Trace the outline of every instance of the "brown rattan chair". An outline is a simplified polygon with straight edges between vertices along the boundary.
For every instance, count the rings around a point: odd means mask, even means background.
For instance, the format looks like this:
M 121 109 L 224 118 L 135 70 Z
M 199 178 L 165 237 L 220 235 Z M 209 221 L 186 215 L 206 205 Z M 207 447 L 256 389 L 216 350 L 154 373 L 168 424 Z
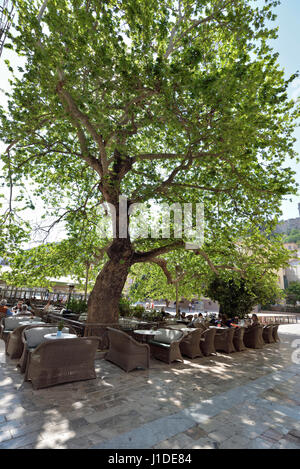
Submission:
M 191 358 L 202 357 L 203 355 L 200 348 L 200 341 L 203 331 L 199 328 L 197 329 L 192 331 L 188 333 L 186 337 L 184 337 L 180 343 L 180 350 L 182 355 L 185 355 Z
M 275 341 L 273 337 L 273 326 L 272 324 L 268 324 L 263 327 L 263 338 L 264 342 L 268 344 L 270 343 L 274 343 Z
M 202 352 L 204 356 L 208 356 L 214 353 L 216 353 L 214 342 L 216 332 L 216 328 L 208 328 L 203 332 L 202 337 L 200 341 L 200 347 Z
M 236 350 L 233 343 L 233 337 L 235 332 L 235 328 L 230 328 L 223 330 L 224 329 L 219 330 L 215 328 L 216 332 L 214 340 L 214 343 L 216 351 L 219 351 L 227 353 L 231 353 L 236 351 Z
M 21 357 L 23 350 L 22 334 L 23 330 L 28 326 L 24 325 L 21 325 L 23 326 L 20 326 L 15 329 L 8 335 L 6 343 L 6 354 L 10 356 L 11 359 L 18 359 Z
M 280 339 L 278 333 L 278 328 L 280 324 L 276 323 L 274 323 L 273 326 L 272 332 L 273 338 L 275 342 L 280 342 Z
M 260 349 L 264 347 L 264 342 L 262 334 L 263 328 L 264 327 L 260 324 L 256 324 L 256 325 L 249 326 L 245 328 L 244 339 L 244 343 L 247 348 L 249 348 Z
M 203 322 L 194 322 L 193 325 L 193 327 L 201 329 L 203 331 L 208 329 L 208 325 L 207 325 Z
M 244 339 L 245 327 L 239 327 L 235 328 L 233 339 L 233 343 L 236 350 L 237 351 L 243 351 L 247 349 L 247 348 L 244 343 Z
M 20 368 L 21 373 L 24 373 L 26 369 L 28 359 L 28 355 L 34 351 L 36 347 L 47 340 L 44 337 L 45 334 L 58 332 L 58 325 L 45 323 L 45 325 L 35 325 L 25 326 L 22 332 L 21 336 L 22 346 L 22 354 L 19 361 L 17 366 Z M 68 326 L 63 328 L 63 332 L 71 333 L 72 334 L 76 334 L 76 331 L 72 327 Z
M 150 362 L 150 349 L 149 345 L 138 342 L 132 337 L 120 330 L 109 327 L 107 327 L 109 342 L 109 350 L 105 356 L 105 359 L 115 364 L 127 372 L 128 372 L 137 368 L 149 368 Z
M 28 355 L 28 364 L 25 375 L 24 381 L 31 381 L 34 389 L 49 387 L 59 384 L 96 378 L 95 365 L 95 355 L 97 351 L 99 339 L 96 337 L 79 337 L 72 339 L 61 339 L 49 340 L 39 345 L 32 353 Z
M 2 339 L 5 343 L 5 350 L 7 350 L 7 346 L 9 338 L 12 332 L 18 327 L 19 327 L 20 322 L 23 322 L 24 320 L 28 320 L 28 316 L 9 316 L 11 317 L 6 317 L 1 319 L 0 328 L 0 339 Z
M 185 335 L 183 331 L 172 329 L 157 329 L 157 335 L 154 336 L 154 339 L 149 341 L 149 343 L 153 357 L 157 359 L 165 362 L 169 364 L 174 361 L 178 360 L 183 362 L 183 358 L 181 354 L 180 347 L 180 342 L 184 339 Z

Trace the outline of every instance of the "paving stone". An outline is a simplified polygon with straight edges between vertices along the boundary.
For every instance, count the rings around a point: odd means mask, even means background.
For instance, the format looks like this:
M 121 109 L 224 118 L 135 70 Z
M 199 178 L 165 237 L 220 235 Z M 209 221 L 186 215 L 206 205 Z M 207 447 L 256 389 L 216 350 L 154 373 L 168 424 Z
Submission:
M 216 430 L 216 431 L 209 433 L 208 436 L 211 439 L 219 443 L 221 443 L 228 439 L 228 435 L 225 435 L 223 431 L 222 433 L 222 430 Z
M 38 432 L 33 432 L 20 437 L 11 439 L 0 444 L 0 449 L 16 449 L 20 448 L 21 449 L 25 446 L 33 443 L 36 442 L 40 439 L 40 433 Z
M 280 440 L 274 444 L 272 448 L 275 449 L 292 449 L 299 450 L 300 446 L 300 445 L 290 441 L 284 438 L 285 439 Z
M 270 442 L 266 440 L 260 438 L 256 438 L 256 439 L 250 441 L 248 445 L 247 444 L 247 449 L 271 449 L 272 447 L 272 442 Z
M 219 444 L 215 441 L 209 438 L 200 438 L 200 439 L 194 442 L 190 445 L 188 449 L 217 449 L 219 448 Z
M 194 440 L 197 440 L 203 437 L 207 437 L 207 433 L 202 429 L 198 426 L 196 426 L 189 429 L 185 432 L 186 435 Z
M 288 434 L 293 436 L 294 437 L 298 438 L 300 442 L 300 430 L 294 429 L 293 429 L 289 431 Z
M 270 428 L 263 433 L 261 435 L 262 438 L 265 439 L 272 441 L 279 441 L 284 436 L 279 431 L 275 429 Z

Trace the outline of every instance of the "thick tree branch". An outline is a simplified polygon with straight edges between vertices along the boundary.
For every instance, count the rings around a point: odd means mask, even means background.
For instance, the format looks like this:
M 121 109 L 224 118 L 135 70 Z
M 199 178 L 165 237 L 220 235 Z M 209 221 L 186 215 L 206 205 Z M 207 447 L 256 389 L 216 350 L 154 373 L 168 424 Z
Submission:
M 185 243 L 181 240 L 177 240 L 170 244 L 156 248 L 150 251 L 144 252 L 135 252 L 132 259 L 132 264 L 136 263 L 145 262 L 149 262 L 153 260 L 156 257 L 160 255 L 168 252 L 178 247 L 183 247 Z
M 105 146 L 101 136 L 96 130 L 86 115 L 81 112 L 78 108 L 70 93 L 64 89 L 62 80 L 57 86 L 57 92 L 71 117 L 72 117 L 73 123 L 77 122 L 78 137 L 85 150 L 84 155 L 87 156 L 86 151 L 86 145 L 83 132 L 80 128 L 79 122 L 84 126 L 98 146 L 100 154 L 100 158 L 103 174 L 106 175 L 108 171 L 108 164 Z M 95 157 L 93 160 L 98 161 Z

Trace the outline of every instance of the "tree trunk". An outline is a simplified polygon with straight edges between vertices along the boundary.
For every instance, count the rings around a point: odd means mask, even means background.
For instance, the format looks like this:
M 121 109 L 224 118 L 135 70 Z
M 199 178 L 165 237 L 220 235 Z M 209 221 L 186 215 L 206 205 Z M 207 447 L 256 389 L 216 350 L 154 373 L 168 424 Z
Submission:
M 108 251 L 109 260 L 104 266 L 97 278 L 93 289 L 89 297 L 88 304 L 88 323 L 105 323 L 109 324 L 118 322 L 119 306 L 119 302 L 127 277 L 131 263 L 133 253 L 128 239 L 115 239 L 110 247 Z

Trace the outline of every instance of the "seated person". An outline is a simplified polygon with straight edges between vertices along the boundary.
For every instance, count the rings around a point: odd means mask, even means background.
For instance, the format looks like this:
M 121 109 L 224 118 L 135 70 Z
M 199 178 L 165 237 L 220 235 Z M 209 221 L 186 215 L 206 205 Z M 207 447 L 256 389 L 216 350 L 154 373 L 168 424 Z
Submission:
M 31 312 L 32 312 L 32 308 L 30 302 L 30 300 L 26 300 L 25 303 L 26 307 L 27 305 L 27 310 Z
M 0 318 L 3 317 L 12 316 L 13 314 L 6 305 L 7 305 L 7 301 L 6 299 L 2 299 L 0 303 Z
M 256 314 L 252 314 L 251 320 L 251 324 L 252 326 L 260 324 L 258 317 Z
M 217 325 L 218 322 L 215 315 L 213 315 L 209 322 L 211 323 L 209 324 L 216 325 Z
M 43 313 L 47 313 L 52 312 L 56 309 L 55 308 L 53 305 L 53 302 L 49 300 L 43 309 Z
M 21 308 L 21 310 L 16 310 L 16 316 L 21 316 L 23 315 L 28 316 L 33 314 L 27 309 L 27 305 L 25 304 L 23 304 Z
M 200 323 L 204 322 L 204 318 L 202 314 L 203 313 L 200 313 L 197 315 L 198 314 L 194 315 L 193 323 Z
M 228 327 L 227 323 L 228 321 L 227 315 L 225 314 L 223 314 L 219 313 L 218 324 L 220 324 L 221 327 Z
M 13 308 L 15 312 L 21 312 L 23 303 L 23 300 L 19 300 L 15 306 Z
M 189 322 L 186 316 L 186 313 L 184 312 L 180 313 L 180 309 L 179 311 L 179 319 L 180 317 L 179 321 L 183 323 L 187 323 Z
M 224 324 L 228 327 L 231 327 L 234 323 L 234 319 L 230 318 L 226 320 L 226 324 Z

